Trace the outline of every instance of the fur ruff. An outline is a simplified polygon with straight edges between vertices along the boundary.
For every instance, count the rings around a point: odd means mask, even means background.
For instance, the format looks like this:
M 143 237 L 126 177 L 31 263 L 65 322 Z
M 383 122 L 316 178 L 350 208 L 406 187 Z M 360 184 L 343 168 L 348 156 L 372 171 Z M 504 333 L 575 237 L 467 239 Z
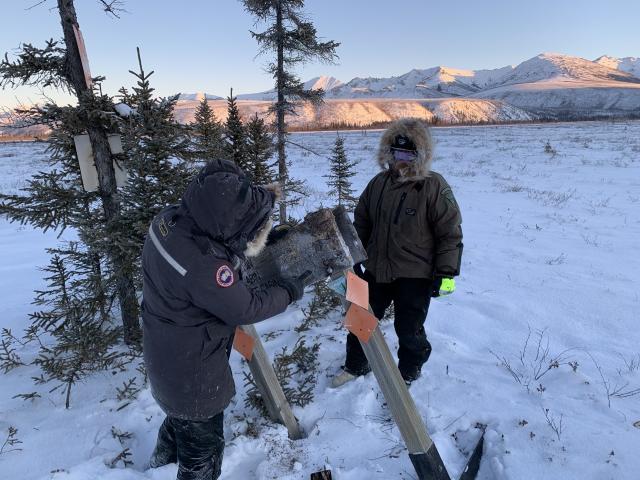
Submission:
M 383 170 L 392 168 L 394 161 L 391 151 L 391 147 L 397 135 L 404 135 L 413 141 L 416 146 L 418 156 L 415 162 L 409 163 L 403 168 L 395 169 L 401 181 L 411 181 L 422 180 L 430 175 L 433 153 L 433 140 L 430 132 L 427 126 L 420 120 L 413 118 L 402 118 L 392 123 L 382 135 L 378 152 L 378 163 Z
M 261 186 L 261 187 L 274 194 L 275 199 L 274 203 L 276 203 L 280 201 L 282 197 L 282 189 L 280 183 L 276 182 L 264 185 Z
M 267 242 L 268 236 L 271 230 L 273 225 L 273 221 L 270 216 L 268 219 L 258 232 L 255 238 L 247 243 L 246 249 L 244 253 L 245 257 L 250 258 L 258 256 L 262 251 L 265 247 Z

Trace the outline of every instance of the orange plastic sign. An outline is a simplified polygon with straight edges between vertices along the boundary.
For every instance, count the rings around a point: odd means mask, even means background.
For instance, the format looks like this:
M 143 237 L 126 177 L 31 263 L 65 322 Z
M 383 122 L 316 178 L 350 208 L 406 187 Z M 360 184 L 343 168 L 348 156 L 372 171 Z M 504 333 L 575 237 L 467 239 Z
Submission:
M 255 343 L 255 339 L 239 327 L 237 327 L 235 333 L 233 344 L 234 349 L 237 351 L 248 361 L 252 360 L 253 351 Z
M 345 317 L 345 327 L 361 341 L 364 343 L 368 342 L 371 335 L 378 325 L 378 320 L 372 313 L 356 304 L 352 303 Z
M 347 301 L 357 305 L 366 310 L 369 308 L 369 298 L 368 283 L 351 271 L 347 271 L 347 288 L 346 297 Z

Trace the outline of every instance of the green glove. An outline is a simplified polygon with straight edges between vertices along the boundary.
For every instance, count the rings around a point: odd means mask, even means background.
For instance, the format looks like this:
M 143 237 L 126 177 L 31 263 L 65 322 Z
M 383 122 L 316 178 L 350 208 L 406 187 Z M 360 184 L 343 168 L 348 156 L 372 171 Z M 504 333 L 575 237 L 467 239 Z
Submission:
M 432 297 L 446 296 L 451 294 L 456 290 L 455 281 L 453 278 L 445 277 L 436 277 L 433 284 Z

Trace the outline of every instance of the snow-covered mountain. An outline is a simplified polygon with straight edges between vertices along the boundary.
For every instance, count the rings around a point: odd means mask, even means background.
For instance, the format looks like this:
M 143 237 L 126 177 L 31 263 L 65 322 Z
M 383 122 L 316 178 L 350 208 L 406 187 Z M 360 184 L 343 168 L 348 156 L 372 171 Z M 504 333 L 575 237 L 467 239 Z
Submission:
M 219 100 L 223 98 L 219 96 L 214 95 L 203 92 L 198 92 L 196 93 L 180 93 L 178 99 L 184 101 L 194 101 L 201 102 L 205 98 L 208 100 Z
M 543 53 L 520 64 L 497 81 L 487 86 L 491 88 L 507 85 L 545 81 L 566 80 L 572 80 L 590 82 L 617 82 L 640 83 L 640 79 L 626 72 L 623 72 L 602 64 L 581 58 L 554 53 Z
M 555 114 L 562 114 L 570 117 L 626 115 L 640 111 L 640 79 L 631 74 L 600 63 L 570 56 L 553 53 L 543 53 L 520 64 L 497 82 L 490 85 L 484 90 L 473 95 L 478 98 L 488 98 L 501 100 L 514 106 L 544 115 Z
M 304 83 L 304 89 L 322 89 L 326 92 L 342 85 L 342 81 L 330 76 L 319 76 L 321 77 L 316 77 L 309 80 Z M 241 94 L 237 96 L 238 100 L 249 100 L 272 101 L 276 100 L 276 96 L 275 88 L 267 91 L 257 93 Z
M 481 90 L 490 84 L 498 81 L 505 75 L 512 71 L 513 67 L 509 66 L 497 69 L 475 71 L 439 66 L 426 69 L 415 69 L 401 76 L 386 78 L 356 78 L 345 84 L 328 91 L 327 98 L 434 98 L 456 96 L 467 96 Z
M 636 57 L 631 57 L 617 58 L 604 55 L 593 61 L 604 66 L 614 69 L 620 70 L 631 74 L 635 76 L 640 78 L 640 58 Z
M 448 122 L 495 122 L 541 118 L 584 118 L 606 116 L 626 116 L 640 112 L 640 60 L 634 57 L 618 58 L 604 56 L 593 61 L 578 57 L 554 53 L 543 53 L 516 65 L 494 69 L 472 70 L 440 66 L 424 69 L 414 69 L 401 75 L 386 78 L 358 77 L 344 83 L 333 77 L 324 76 L 311 79 L 305 83 L 305 88 L 323 88 L 327 94 L 325 105 L 318 107 L 306 105 L 300 107 L 296 118 L 290 120 L 293 126 L 364 125 L 389 121 L 402 116 L 412 115 L 427 120 L 435 118 Z M 238 95 L 241 111 L 248 116 L 254 113 L 265 114 L 276 97 L 274 89 L 264 92 Z M 175 113 L 187 122 L 198 99 L 185 97 L 179 103 Z M 215 109 L 219 119 L 227 116 L 222 102 Z
M 327 99 L 321 106 L 302 105 L 298 108 L 296 116 L 292 116 L 288 122 L 291 127 L 299 129 L 314 129 L 345 126 L 364 127 L 374 124 L 386 123 L 402 117 L 415 117 L 429 122 L 462 123 L 485 123 L 535 120 L 536 116 L 526 111 L 499 100 L 448 97 L 432 99 Z M 258 100 L 242 100 L 237 103 L 241 116 L 247 119 L 256 114 L 272 121 L 269 109 L 271 102 Z M 181 122 L 187 123 L 193 121 L 197 101 L 178 102 L 174 112 L 175 117 Z M 227 115 L 227 106 L 225 101 L 214 101 L 209 103 L 218 120 L 225 120 Z

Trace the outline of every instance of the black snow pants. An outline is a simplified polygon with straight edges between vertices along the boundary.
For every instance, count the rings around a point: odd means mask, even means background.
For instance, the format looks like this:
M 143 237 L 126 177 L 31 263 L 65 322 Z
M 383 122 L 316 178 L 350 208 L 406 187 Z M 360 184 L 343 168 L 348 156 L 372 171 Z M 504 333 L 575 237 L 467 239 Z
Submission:
M 375 316 L 379 319 L 383 317 L 386 310 L 393 301 L 395 318 L 394 325 L 399 342 L 398 356 L 400 372 L 405 380 L 414 380 L 419 376 L 422 366 L 429 358 L 431 351 L 431 346 L 426 336 L 424 325 L 427 315 L 431 297 L 432 287 L 432 279 L 422 279 L 400 278 L 390 283 L 377 283 L 371 273 L 365 271 L 364 278 L 368 283 L 370 305 Z M 369 372 L 370 368 L 359 341 L 355 335 L 348 333 L 347 341 L 345 369 L 354 375 L 362 375 Z
M 220 477 L 224 446 L 223 421 L 223 412 L 211 418 L 203 421 L 185 420 L 172 417 L 166 417 L 159 430 L 157 444 L 151 458 L 150 465 L 153 469 L 170 463 L 178 463 L 177 480 L 216 480 Z

